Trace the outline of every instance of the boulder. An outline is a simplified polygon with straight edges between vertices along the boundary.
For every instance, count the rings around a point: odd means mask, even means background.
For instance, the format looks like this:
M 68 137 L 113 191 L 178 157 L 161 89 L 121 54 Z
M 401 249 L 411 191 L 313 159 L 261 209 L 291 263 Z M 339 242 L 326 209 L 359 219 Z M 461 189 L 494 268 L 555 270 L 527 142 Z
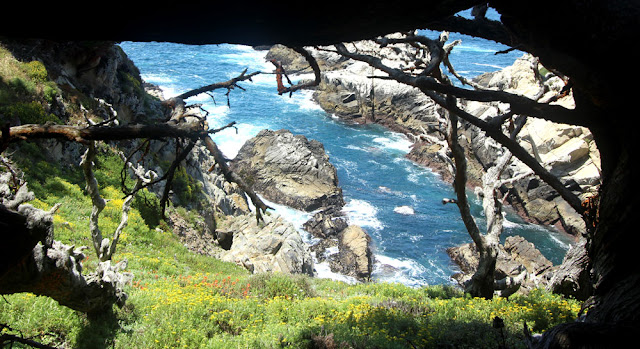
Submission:
M 373 269 L 373 256 L 371 248 L 371 238 L 360 226 L 350 225 L 340 233 L 338 238 L 339 242 L 339 252 L 337 256 L 337 263 L 333 263 L 332 270 L 348 276 L 352 276 L 360 280 L 369 280 Z
M 327 207 L 319 211 L 312 216 L 312 218 L 303 224 L 303 229 L 319 239 L 326 239 L 330 237 L 337 237 L 340 232 L 348 226 L 347 219 L 338 207 Z
M 555 293 L 561 294 L 567 297 L 573 297 L 584 302 L 593 292 L 590 281 L 589 260 L 586 249 L 586 239 L 582 238 L 577 243 L 573 244 L 565 256 L 564 260 L 547 285 L 547 289 Z
M 274 214 L 263 215 L 264 221 L 258 223 L 253 215 L 235 216 L 228 216 L 224 223 L 224 227 L 218 229 L 218 236 L 224 236 L 226 241 L 232 239 L 228 250 L 221 251 L 218 257 L 222 260 L 235 263 L 244 267 L 253 273 L 274 272 L 293 274 L 303 274 L 314 275 L 314 263 L 308 248 L 299 233 L 292 224 L 284 220 L 281 216 Z
M 344 202 L 335 167 L 331 164 L 322 144 L 314 140 L 309 140 L 301 135 L 294 135 L 288 130 L 264 130 L 244 144 L 231 164 L 232 169 L 252 185 L 254 190 L 270 201 L 308 212 L 327 206 L 343 206 Z

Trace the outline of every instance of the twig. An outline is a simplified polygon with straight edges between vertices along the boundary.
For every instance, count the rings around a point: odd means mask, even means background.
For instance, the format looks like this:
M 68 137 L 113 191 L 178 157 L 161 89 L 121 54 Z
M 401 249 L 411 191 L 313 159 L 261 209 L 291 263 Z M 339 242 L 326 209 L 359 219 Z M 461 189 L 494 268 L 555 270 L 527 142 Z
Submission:
M 9 334 L 2 334 L 0 337 L 0 344 L 4 345 L 6 343 L 11 343 L 15 342 L 27 345 L 31 347 L 45 349 L 58 349 L 55 347 L 51 346 L 37 342 L 33 340 L 20 337 L 15 335 Z
M 196 141 L 191 140 L 183 150 L 183 151 L 177 154 L 175 159 L 172 163 L 170 167 L 164 177 L 166 178 L 166 182 L 162 196 L 160 200 L 160 204 L 162 209 L 162 217 L 165 217 L 166 207 L 169 196 L 169 192 L 172 186 L 172 183 L 176 170 L 180 164 L 187 156 L 191 151 L 195 145 Z M 176 146 L 179 147 L 178 143 Z

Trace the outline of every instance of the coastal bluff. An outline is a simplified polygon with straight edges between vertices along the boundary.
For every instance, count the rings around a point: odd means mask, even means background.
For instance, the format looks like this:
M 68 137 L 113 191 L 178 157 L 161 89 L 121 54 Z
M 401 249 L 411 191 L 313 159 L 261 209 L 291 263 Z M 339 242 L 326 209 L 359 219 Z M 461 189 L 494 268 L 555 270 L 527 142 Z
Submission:
M 314 91 L 313 98 L 325 111 L 347 122 L 358 123 L 376 123 L 405 134 L 415 142 L 407 157 L 413 161 L 429 168 L 440 174 L 445 181 L 451 181 L 452 177 L 438 156 L 440 145 L 425 140 L 422 136 L 426 134 L 442 139 L 437 132 L 438 116 L 445 111 L 417 89 L 391 80 L 371 79 L 374 75 L 385 75 L 362 62 L 349 61 L 331 52 L 308 48 L 318 61 L 322 71 L 321 83 Z M 555 123 L 530 117 L 518 137 L 520 143 L 548 169 L 583 199 L 596 191 L 600 181 L 600 156 L 590 131 L 583 127 Z M 578 236 L 585 228 L 581 218 L 547 185 L 533 176 L 528 176 L 502 188 L 510 205 L 526 220 L 533 223 L 553 226 L 562 231 Z M 488 89 L 499 89 L 532 98 L 541 88 L 545 90 L 543 98 L 559 92 L 565 86 L 561 79 L 551 74 L 542 66 L 535 63 L 530 55 L 524 55 L 509 67 L 476 77 L 473 81 Z M 472 178 L 481 178 L 481 173 L 492 165 L 502 152 L 502 147 L 473 126 L 463 123 L 461 142 L 467 152 L 470 186 L 478 186 Z M 484 119 L 503 113 L 503 106 L 498 103 L 460 102 L 463 109 Z M 267 54 L 267 59 L 276 59 L 289 63 L 291 70 L 302 69 L 306 63 L 295 52 L 276 45 Z M 400 45 L 389 45 L 383 52 L 392 66 L 403 61 L 410 52 L 408 47 Z M 506 177 L 516 177 L 528 171 L 525 165 L 514 159 L 507 170 Z M 374 48 L 370 41 L 358 41 L 350 44 L 365 52 Z M 553 102 L 570 108 L 574 105 L 573 98 L 570 94 Z M 537 73 L 542 75 L 541 82 L 536 78 Z

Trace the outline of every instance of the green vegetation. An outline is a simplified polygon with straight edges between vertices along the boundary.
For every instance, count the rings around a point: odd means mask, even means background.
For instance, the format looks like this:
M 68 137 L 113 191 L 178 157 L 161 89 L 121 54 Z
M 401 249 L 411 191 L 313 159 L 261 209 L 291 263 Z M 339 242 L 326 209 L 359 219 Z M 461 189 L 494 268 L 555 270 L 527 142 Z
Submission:
M 188 251 L 163 223 L 153 228 L 143 218 L 139 209 L 133 208 L 130 214 L 129 224 L 121 238 L 115 260 L 128 259 L 128 269 L 136 277 L 127 290 L 130 297 L 125 307 L 95 320 L 60 306 L 52 299 L 26 294 L 9 295 L 0 301 L 0 323 L 10 325 L 4 332 L 31 337 L 48 344 L 80 348 L 114 347 L 119 348 L 319 348 L 333 345 L 356 348 L 430 348 L 449 343 L 455 347 L 496 348 L 501 341 L 501 331 L 492 327 L 493 317 L 504 319 L 507 344 L 513 347 L 522 347 L 522 327 L 525 322 L 536 331 L 542 331 L 556 324 L 573 320 L 579 309 L 578 302 L 537 290 L 527 296 L 514 296 L 509 299 L 498 298 L 489 301 L 466 296 L 453 287 L 437 286 L 416 289 L 397 284 L 375 283 L 352 285 L 330 280 L 277 274 L 251 275 L 240 267 Z M 87 220 L 91 207 L 78 169 L 61 169 L 39 158 L 34 144 L 25 143 L 20 152 L 30 153 L 33 160 L 23 164 L 31 187 L 39 198 L 31 203 L 46 210 L 59 202 L 63 204 L 54 217 L 56 238 L 66 243 L 90 246 Z M 105 234 L 113 231 L 119 222 L 123 195 L 119 189 L 121 161 L 109 147 L 103 146 L 97 161 L 96 176 L 101 182 L 101 194 L 110 201 L 100 217 L 101 227 Z M 88 252 L 89 257 L 84 262 L 86 273 L 96 267 L 96 257 Z M 192 211 L 177 209 L 181 215 L 194 215 Z
M 60 92 L 56 84 L 50 80 L 45 65 L 38 61 L 19 62 L 0 45 L 0 122 L 12 122 L 17 119 L 23 124 L 32 123 L 61 122 L 57 116 L 48 111 L 48 107 Z
M 126 305 L 98 318 L 91 318 L 59 305 L 52 299 L 27 293 L 4 296 L 0 301 L 0 334 L 10 333 L 51 345 L 72 348 L 371 348 L 431 348 L 443 346 L 461 348 L 495 348 L 502 343 L 502 330 L 509 347 L 523 347 L 522 330 L 525 321 L 536 332 L 575 318 L 579 309 L 578 302 L 540 291 L 504 299 L 486 300 L 468 297 L 455 288 L 447 286 L 412 288 L 398 284 L 374 283 L 352 285 L 330 280 L 278 274 L 251 275 L 239 266 L 190 252 L 169 229 L 159 215 L 157 196 L 144 190 L 138 193 L 114 258 L 116 262 L 126 258 L 129 262 L 127 270 L 136 276 L 126 290 L 129 296 Z M 31 204 L 46 211 L 59 202 L 61 206 L 54 216 L 55 238 L 67 244 L 78 246 L 91 246 L 88 224 L 92 204 L 86 194 L 83 175 L 77 164 L 61 166 L 51 163 L 36 143 L 22 142 L 12 157 L 24 172 L 26 181 L 37 198 Z M 0 115 L 6 119 L 18 118 L 23 122 L 60 122 L 47 109 L 54 97 L 61 93 L 50 81 L 44 65 L 36 61 L 23 63 L 12 60 L 0 45 Z M 94 172 L 101 188 L 101 195 L 109 201 L 100 218 L 100 228 L 107 237 L 120 222 L 123 199 L 120 176 L 123 164 L 115 148 L 100 143 Z M 174 187 L 180 202 L 189 203 L 199 198 L 200 184 L 181 169 L 176 172 Z M 66 106 L 71 113 L 80 103 L 90 109 L 92 102 L 77 92 L 64 91 L 75 102 Z M 174 211 L 197 228 L 201 225 L 196 212 L 178 206 Z M 85 274 L 95 269 L 98 260 L 90 248 L 83 263 Z M 505 329 L 492 328 L 492 323 L 495 316 L 504 320 Z M 124 75 L 133 92 L 140 88 L 136 80 Z M 133 181 L 127 178 L 125 185 L 131 189 Z M 218 224 L 225 225 L 224 217 L 219 217 Z

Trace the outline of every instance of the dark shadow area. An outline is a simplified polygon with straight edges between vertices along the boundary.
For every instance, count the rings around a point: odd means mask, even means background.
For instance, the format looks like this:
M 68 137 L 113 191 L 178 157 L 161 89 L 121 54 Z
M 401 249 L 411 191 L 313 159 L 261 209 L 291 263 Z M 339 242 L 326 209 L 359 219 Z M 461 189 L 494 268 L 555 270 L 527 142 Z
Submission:
M 135 314 L 133 305 L 129 303 L 116 313 L 113 309 L 99 314 L 87 315 L 85 321 L 85 326 L 81 329 L 76 338 L 76 343 L 75 348 L 89 348 L 98 349 L 115 347 L 115 336 L 118 334 L 126 334 L 133 331 L 127 328 L 127 324 L 135 321 Z

